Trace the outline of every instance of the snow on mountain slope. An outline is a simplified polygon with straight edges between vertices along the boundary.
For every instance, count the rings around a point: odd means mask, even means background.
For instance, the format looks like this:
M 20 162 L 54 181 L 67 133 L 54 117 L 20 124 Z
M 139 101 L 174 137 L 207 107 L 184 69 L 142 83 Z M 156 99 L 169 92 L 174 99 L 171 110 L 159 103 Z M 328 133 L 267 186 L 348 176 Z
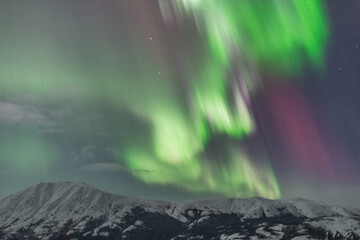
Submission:
M 0 201 L 0 221 L 1 227 L 6 229 L 6 232 L 15 233 L 21 229 L 25 229 L 32 225 L 36 225 L 35 232 L 42 237 L 47 233 L 47 229 L 57 227 L 64 227 L 69 221 L 76 222 L 75 229 L 83 229 L 87 222 L 93 219 L 107 219 L 110 225 L 111 220 L 116 221 L 129 211 L 135 206 L 143 206 L 148 212 L 154 212 L 160 209 L 161 202 L 154 201 L 150 204 L 135 198 L 122 196 L 108 193 L 101 191 L 83 183 L 74 183 L 63 182 L 59 183 L 42 183 L 10 196 Z
M 303 199 L 279 200 L 272 200 L 255 197 L 256 198 L 244 199 L 229 199 L 215 200 L 199 201 L 186 204 L 177 204 L 178 212 L 182 212 L 194 208 L 203 210 L 203 214 L 209 213 L 214 214 L 218 213 L 237 214 L 243 216 L 243 219 L 253 219 L 265 217 L 270 218 L 274 218 L 282 216 L 291 216 L 301 218 L 311 218 L 341 216 L 348 217 L 356 215 L 356 213 L 342 207 L 330 206 Z
M 213 236 L 217 239 L 279 239 L 284 236 L 303 237 L 309 236 L 319 240 L 328 231 L 334 232 L 339 231 L 343 236 L 350 231 L 360 235 L 359 212 L 339 207 L 330 206 L 303 199 L 281 200 L 270 200 L 261 198 L 212 200 L 183 203 L 173 203 L 161 201 L 141 200 L 136 198 L 112 194 L 99 190 L 83 183 L 59 182 L 61 183 L 43 183 L 7 197 L 0 201 L 0 239 L 65 239 L 64 236 L 70 236 L 76 239 L 187 239 L 194 237 L 194 239 L 209 239 Z
M 0 216 L 6 223 L 10 223 L 10 221 L 17 219 L 22 222 L 31 220 L 35 217 L 40 218 L 46 218 L 51 217 L 55 220 L 63 221 L 71 218 L 75 216 L 99 214 L 107 213 L 114 204 L 118 204 L 126 206 L 137 201 L 116 195 L 112 195 L 98 190 L 84 184 L 64 183 L 59 183 L 57 184 L 41 184 L 6 198 L 0 202 Z

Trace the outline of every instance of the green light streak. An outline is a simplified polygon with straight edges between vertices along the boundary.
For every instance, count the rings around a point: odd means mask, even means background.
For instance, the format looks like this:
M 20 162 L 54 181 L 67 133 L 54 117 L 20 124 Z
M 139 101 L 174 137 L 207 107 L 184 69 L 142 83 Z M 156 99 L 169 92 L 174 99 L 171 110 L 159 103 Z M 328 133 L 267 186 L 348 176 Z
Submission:
M 239 150 L 231 149 L 231 156 L 226 163 L 219 163 L 212 165 L 207 159 L 195 158 L 191 161 L 179 163 L 175 168 L 173 164 L 160 161 L 151 156 L 147 153 L 143 153 L 137 149 L 127 153 L 127 163 L 129 168 L 135 176 L 150 184 L 159 184 L 164 185 L 173 184 L 188 190 L 196 192 L 206 192 L 210 191 L 215 193 L 219 193 L 229 197 L 238 196 L 244 197 L 261 196 L 272 199 L 280 196 L 280 192 L 279 187 L 273 173 L 267 169 L 262 169 L 252 164 L 248 156 Z
M 191 23 L 197 22 L 202 49 L 195 53 L 197 57 L 185 63 L 187 86 L 180 90 L 177 76 L 167 58 L 167 53 L 159 51 L 155 57 L 145 48 L 136 50 L 135 54 L 129 54 L 128 48 L 136 49 L 145 44 L 138 39 L 131 39 L 122 47 L 115 37 L 112 42 L 98 34 L 91 36 L 81 36 L 81 39 L 92 39 L 94 43 L 83 41 L 86 50 L 96 59 L 95 63 L 88 64 L 75 45 L 69 48 L 56 41 L 57 28 L 50 28 L 42 21 L 32 25 L 30 33 L 3 40 L 0 45 L 0 93 L 4 96 L 16 96 L 31 93 L 47 101 L 68 100 L 75 104 L 93 105 L 100 101 L 107 102 L 118 108 L 125 108 L 151 126 L 149 144 L 144 146 L 135 139 L 127 139 L 129 143 L 120 146 L 116 157 L 138 178 L 149 184 L 175 185 L 193 192 L 211 192 L 233 197 L 248 197 L 256 195 L 269 198 L 280 197 L 280 190 L 274 173 L 268 161 L 257 162 L 237 146 L 256 130 L 256 125 L 252 115 L 250 101 L 245 96 L 255 91 L 261 84 L 255 69 L 266 69 L 289 74 L 298 74 L 308 62 L 322 68 L 328 30 L 322 0 L 295 0 L 291 1 L 269 0 L 174 0 L 175 11 L 183 18 L 189 18 Z M 51 159 L 54 149 L 40 138 L 31 139 L 21 135 L 13 139 L 0 142 L 0 151 L 8 160 L 0 160 L 6 166 L 25 171 L 36 168 L 40 165 L 47 169 L 46 159 Z M 205 151 L 210 141 L 220 136 L 224 136 L 235 141 L 234 146 L 226 146 L 228 154 L 212 161 Z M 49 32 L 42 32 L 41 27 L 48 27 Z M 11 146 L 21 146 L 17 153 Z M 166 4 L 170 0 L 163 0 L 160 5 Z M 28 157 L 19 152 L 30 152 Z M 161 68 L 161 75 L 156 74 Z
M 225 62 L 231 55 L 235 48 L 239 49 L 250 58 L 257 63 L 272 70 L 283 71 L 290 73 L 299 73 L 307 60 L 318 67 L 322 67 L 326 42 L 328 35 L 328 30 L 323 2 L 321 1 L 304 0 L 282 1 L 275 0 L 263 1 L 259 0 L 247 1 L 239 1 L 225 0 L 221 1 L 211 0 L 200 0 L 196 1 L 182 0 L 175 0 L 176 7 L 183 16 L 187 16 L 191 18 L 195 18 L 202 31 L 205 31 L 207 35 L 205 39 L 207 40 L 211 54 L 219 62 Z

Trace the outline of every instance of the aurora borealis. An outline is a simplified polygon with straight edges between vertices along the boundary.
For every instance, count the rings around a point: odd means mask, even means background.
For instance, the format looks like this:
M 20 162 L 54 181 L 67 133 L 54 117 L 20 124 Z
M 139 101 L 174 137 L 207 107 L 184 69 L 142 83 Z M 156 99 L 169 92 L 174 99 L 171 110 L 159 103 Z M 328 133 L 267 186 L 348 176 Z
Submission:
M 30 1 L 3 1 L 0 7 L 0 192 L 9 192 L 30 182 L 63 180 L 86 181 L 120 193 L 157 198 L 190 199 L 208 197 L 248 197 L 259 196 L 267 198 L 295 197 L 322 198 L 315 194 L 318 188 L 339 189 L 347 184 L 357 187 L 360 180 L 355 174 L 359 169 L 359 112 L 358 82 L 360 74 L 355 66 L 359 59 L 359 30 L 340 28 L 357 18 L 349 13 L 345 24 L 339 9 L 360 9 L 357 3 L 340 3 L 310 0 L 278 1 L 189 0 L 85 1 L 71 1 L 51 2 L 36 0 Z M 344 39 L 337 37 L 339 31 L 350 36 L 352 49 L 348 56 L 341 57 Z M 329 100 L 338 95 L 342 96 L 338 102 Z M 348 67 L 341 65 L 347 61 Z

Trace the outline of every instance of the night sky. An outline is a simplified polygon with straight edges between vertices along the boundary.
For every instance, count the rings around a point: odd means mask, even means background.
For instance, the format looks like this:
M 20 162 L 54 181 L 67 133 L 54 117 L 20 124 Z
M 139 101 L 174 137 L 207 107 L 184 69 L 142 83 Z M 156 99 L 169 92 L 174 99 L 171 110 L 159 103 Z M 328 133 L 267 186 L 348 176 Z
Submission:
M 59 181 L 81 181 L 111 192 L 145 198 L 173 200 L 189 200 L 211 198 L 259 196 L 272 199 L 299 197 L 360 208 L 360 2 L 355 0 L 296 0 L 292 1 L 228 0 L 108 0 L 20 1 L 2 0 L 0 4 L 0 198 L 40 182 Z

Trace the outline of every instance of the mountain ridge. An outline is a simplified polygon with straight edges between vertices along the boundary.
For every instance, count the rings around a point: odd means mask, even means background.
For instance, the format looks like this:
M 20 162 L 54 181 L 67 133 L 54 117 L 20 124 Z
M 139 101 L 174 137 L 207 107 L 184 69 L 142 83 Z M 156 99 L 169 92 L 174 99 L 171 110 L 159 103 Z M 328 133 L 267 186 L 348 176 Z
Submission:
M 355 239 L 360 233 L 360 218 L 359 211 L 353 211 L 343 207 L 323 204 L 300 198 L 284 200 L 273 200 L 257 197 L 245 199 L 226 199 L 194 201 L 178 203 L 156 200 L 145 200 L 129 196 L 114 194 L 95 188 L 85 183 L 59 182 L 57 183 L 41 183 L 4 198 L 0 200 L 0 239 L 65 239 L 64 236 L 70 239 L 203 239 L 277 239 L 296 239 L 296 237 L 313 237 L 310 239 Z M 337 231 L 343 238 L 335 238 L 327 236 L 330 232 L 334 235 Z M 355 238 L 344 238 L 346 234 L 353 234 Z

